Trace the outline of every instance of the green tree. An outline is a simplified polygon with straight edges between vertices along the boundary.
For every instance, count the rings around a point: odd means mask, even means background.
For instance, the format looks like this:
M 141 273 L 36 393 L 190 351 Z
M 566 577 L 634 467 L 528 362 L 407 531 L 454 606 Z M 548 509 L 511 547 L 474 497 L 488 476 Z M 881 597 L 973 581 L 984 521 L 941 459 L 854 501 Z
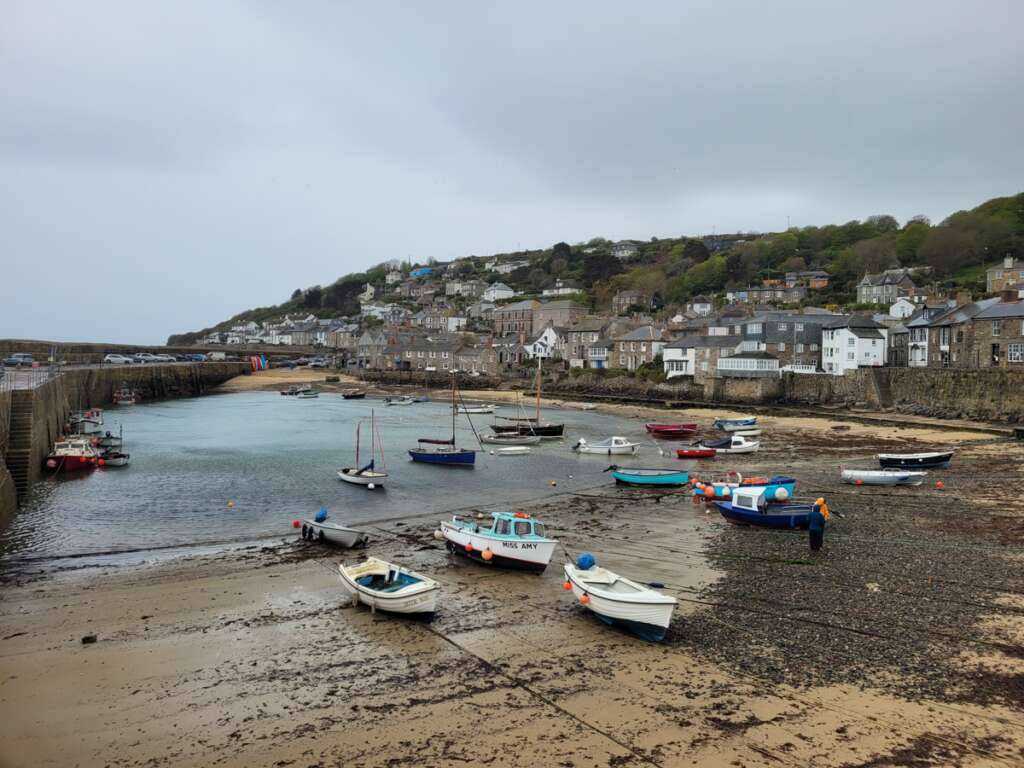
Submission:
M 589 287 L 598 282 L 607 280 L 623 271 L 623 266 L 619 259 L 607 253 L 594 253 L 586 256 L 583 262 L 583 271 L 582 278 L 585 285 Z
M 913 219 L 906 224 L 901 232 L 897 235 L 895 245 L 897 257 L 902 265 L 907 265 L 919 263 L 918 252 L 930 229 L 930 225 L 925 221 Z
M 314 287 L 307 289 L 303 297 L 303 306 L 307 308 L 320 308 L 322 300 L 322 289 L 318 286 L 314 286 Z
M 931 229 L 921 245 L 919 252 L 922 261 L 932 267 L 935 277 L 945 277 L 956 271 L 965 264 L 977 261 L 976 244 L 973 238 L 965 232 L 950 226 L 939 226 Z

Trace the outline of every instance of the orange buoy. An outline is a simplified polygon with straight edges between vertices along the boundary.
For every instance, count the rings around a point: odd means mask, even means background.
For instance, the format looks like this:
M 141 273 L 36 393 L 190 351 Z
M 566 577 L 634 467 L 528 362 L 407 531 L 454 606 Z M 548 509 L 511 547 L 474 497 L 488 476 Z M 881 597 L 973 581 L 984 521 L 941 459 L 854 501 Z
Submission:
M 300 520 L 297 519 L 292 521 L 292 527 L 296 529 L 300 528 L 301 524 Z
M 940 490 L 944 489 L 944 482 L 940 480 L 936 482 L 935 487 Z
M 493 552 L 489 549 L 484 549 L 481 554 L 482 558 L 486 561 L 490 561 L 493 557 Z
M 474 548 L 473 547 L 472 543 L 467 542 L 464 547 L 465 551 L 468 552 L 472 552 Z
M 101 458 L 97 462 L 100 467 L 105 466 L 106 462 L 105 459 Z
M 519 518 L 529 518 L 530 516 L 529 514 L 523 511 L 517 511 L 514 513 L 514 517 Z
M 855 485 L 859 485 L 858 486 L 865 484 L 864 483 L 863 479 L 859 479 L 859 478 L 855 481 Z
M 583 594 L 580 598 L 580 602 L 585 605 L 589 603 L 590 599 L 589 595 L 585 594 Z
M 567 581 L 566 580 L 563 584 L 563 589 L 567 591 L 571 590 L 572 586 L 571 582 Z

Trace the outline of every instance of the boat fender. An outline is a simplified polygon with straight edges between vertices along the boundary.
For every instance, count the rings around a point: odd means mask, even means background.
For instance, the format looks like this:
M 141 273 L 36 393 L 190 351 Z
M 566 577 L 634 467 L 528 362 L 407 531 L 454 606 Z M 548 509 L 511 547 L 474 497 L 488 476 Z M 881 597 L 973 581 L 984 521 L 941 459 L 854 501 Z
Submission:
M 596 558 L 590 553 L 583 553 L 577 558 L 576 565 L 580 570 L 588 570 L 596 565 Z
M 489 549 L 484 549 L 481 554 L 484 561 L 490 561 L 493 557 L 493 552 Z
M 322 507 L 316 514 L 314 518 L 315 522 L 321 523 L 327 520 L 328 514 L 326 508 Z
M 944 489 L 944 483 L 942 480 L 938 480 L 935 485 L 936 489 L 940 490 Z
M 437 540 L 443 540 L 444 536 L 442 531 L 438 529 L 433 532 L 434 538 Z
M 584 605 L 585 605 L 589 604 L 590 600 L 590 596 L 586 594 L 582 594 L 580 598 L 580 603 Z
M 301 524 L 300 520 L 293 520 L 292 523 L 292 527 L 296 529 L 300 528 Z
M 567 591 L 569 591 L 572 589 L 572 585 L 570 581 L 565 581 L 563 584 L 563 589 Z
M 467 542 L 464 547 L 465 551 L 469 553 L 473 552 L 474 548 L 471 542 Z
M 322 543 L 324 542 L 326 538 L 325 534 L 323 530 L 318 531 L 318 541 Z
M 301 530 L 301 536 L 304 541 L 308 538 L 308 531 L 307 526 L 303 523 Z
M 774 498 L 777 500 L 786 500 L 789 496 L 788 490 L 784 487 L 778 487 L 774 493 Z

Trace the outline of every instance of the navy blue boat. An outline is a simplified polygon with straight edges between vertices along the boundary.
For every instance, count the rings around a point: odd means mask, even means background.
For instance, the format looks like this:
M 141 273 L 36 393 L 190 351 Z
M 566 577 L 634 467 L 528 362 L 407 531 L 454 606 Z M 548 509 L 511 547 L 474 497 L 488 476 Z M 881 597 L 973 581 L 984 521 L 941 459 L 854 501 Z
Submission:
M 755 488 L 748 491 L 736 488 L 732 501 L 713 501 L 715 505 L 726 520 L 734 524 L 779 529 L 807 529 L 809 522 L 809 516 L 814 508 L 814 504 L 768 504 L 762 488 Z
M 410 449 L 408 453 L 413 461 L 424 463 L 460 466 L 475 466 L 476 451 L 456 448 L 453 440 L 443 440 L 419 439 L 418 444 L 429 444 L 436 447 Z
M 878 459 L 881 467 L 888 469 L 903 469 L 944 468 L 948 467 L 952 458 L 953 450 L 943 452 L 934 452 L 910 454 L 878 454 Z

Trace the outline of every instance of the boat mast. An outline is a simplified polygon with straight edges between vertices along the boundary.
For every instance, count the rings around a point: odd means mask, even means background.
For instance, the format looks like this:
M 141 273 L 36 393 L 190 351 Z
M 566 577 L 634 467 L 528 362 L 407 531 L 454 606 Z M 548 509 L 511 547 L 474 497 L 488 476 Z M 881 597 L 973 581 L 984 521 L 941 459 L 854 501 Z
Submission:
M 371 463 L 375 458 L 376 449 L 375 438 L 375 434 L 374 413 L 372 408 L 371 410 Z
M 452 445 L 454 449 L 455 443 L 456 417 L 457 413 L 456 396 L 456 377 L 453 371 L 451 375 L 452 383 Z
M 360 439 L 361 421 L 357 423 L 356 458 L 355 463 L 357 471 L 360 466 Z
M 542 358 L 538 355 L 537 362 L 538 363 L 537 372 L 536 407 L 536 421 L 539 426 L 540 420 L 540 409 L 541 387 L 541 362 Z

